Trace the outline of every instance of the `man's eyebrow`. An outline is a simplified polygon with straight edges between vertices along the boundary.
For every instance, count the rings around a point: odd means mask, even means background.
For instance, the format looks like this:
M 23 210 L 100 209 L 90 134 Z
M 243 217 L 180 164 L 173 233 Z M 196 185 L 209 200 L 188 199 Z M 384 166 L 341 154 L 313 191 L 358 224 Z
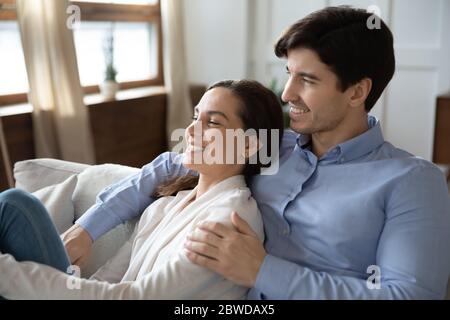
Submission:
M 321 81 L 320 78 L 319 79 L 316 75 L 309 73 L 304 72 L 301 72 L 297 73 L 297 74 L 302 77 L 311 79 L 317 81 Z
M 307 78 L 317 81 L 321 81 L 321 79 L 315 75 L 311 73 L 305 72 L 299 72 L 295 74 L 301 77 Z M 289 72 L 290 72 L 289 68 L 287 67 L 289 66 L 286 66 L 286 70 Z

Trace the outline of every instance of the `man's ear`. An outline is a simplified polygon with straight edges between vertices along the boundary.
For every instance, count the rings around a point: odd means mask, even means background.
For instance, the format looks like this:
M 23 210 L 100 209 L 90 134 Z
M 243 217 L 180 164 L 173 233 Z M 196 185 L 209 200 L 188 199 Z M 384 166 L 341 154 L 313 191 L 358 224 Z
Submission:
M 250 136 L 246 136 L 246 141 L 244 158 L 248 159 L 257 153 L 262 146 L 261 142 L 259 141 L 257 136 L 256 135 L 252 135 Z
M 357 107 L 364 104 L 371 90 L 372 86 L 372 80 L 369 78 L 364 78 L 357 83 L 352 86 L 351 94 L 349 103 L 351 107 Z

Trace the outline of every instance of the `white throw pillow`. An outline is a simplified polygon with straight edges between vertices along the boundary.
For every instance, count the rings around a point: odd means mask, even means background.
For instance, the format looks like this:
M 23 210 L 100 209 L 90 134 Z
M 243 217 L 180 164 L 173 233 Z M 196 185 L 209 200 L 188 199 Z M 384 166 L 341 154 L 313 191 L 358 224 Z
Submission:
M 72 195 L 77 184 L 77 175 L 72 175 L 67 179 L 60 183 L 43 188 L 38 190 L 33 193 L 44 205 L 49 213 L 55 225 L 59 235 L 72 226 L 74 221 L 74 208 L 72 200 Z
M 27 160 L 16 162 L 14 166 L 14 176 L 16 183 L 15 187 L 30 192 L 34 192 L 45 187 L 60 183 L 64 181 L 71 176 L 79 173 L 89 167 L 89 165 L 54 159 L 49 159 L 42 158 L 38 159 Z

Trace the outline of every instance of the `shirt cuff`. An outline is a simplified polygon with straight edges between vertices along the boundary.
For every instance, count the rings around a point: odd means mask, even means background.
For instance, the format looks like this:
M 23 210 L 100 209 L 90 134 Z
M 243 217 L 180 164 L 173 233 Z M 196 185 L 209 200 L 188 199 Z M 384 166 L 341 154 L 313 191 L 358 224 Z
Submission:
M 111 214 L 110 215 L 110 210 L 103 205 L 94 205 L 87 210 L 75 223 L 79 224 L 90 236 L 94 242 L 103 235 L 121 223 L 120 219 Z
M 265 299 L 288 299 L 287 295 L 288 289 L 292 287 L 294 281 L 293 276 L 296 270 L 299 266 L 288 261 L 276 257 L 272 255 L 267 254 L 262 264 L 257 277 L 254 288 L 262 294 Z

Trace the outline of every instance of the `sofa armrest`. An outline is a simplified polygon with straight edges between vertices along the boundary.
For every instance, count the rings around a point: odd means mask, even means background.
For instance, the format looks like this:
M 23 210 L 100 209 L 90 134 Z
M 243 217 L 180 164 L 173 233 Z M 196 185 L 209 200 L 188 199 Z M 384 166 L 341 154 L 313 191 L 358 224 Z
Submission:
M 42 159 L 23 160 L 25 161 L 16 162 L 14 166 L 14 176 L 16 183 L 15 187 L 29 192 L 33 192 L 42 188 L 62 182 L 71 176 L 80 173 L 91 166 L 89 165 L 66 161 L 54 159 L 40 158 Z

